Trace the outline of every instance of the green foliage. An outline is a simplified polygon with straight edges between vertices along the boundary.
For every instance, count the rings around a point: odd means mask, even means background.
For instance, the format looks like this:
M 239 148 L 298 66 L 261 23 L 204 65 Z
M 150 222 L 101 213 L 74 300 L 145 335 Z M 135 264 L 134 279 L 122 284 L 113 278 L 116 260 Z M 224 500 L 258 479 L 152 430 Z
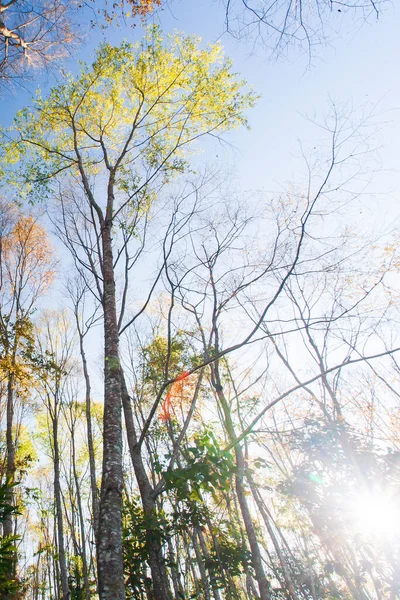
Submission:
M 166 489 L 175 491 L 178 500 L 185 500 L 202 501 L 204 492 L 211 493 L 215 500 L 221 492 L 230 490 L 231 481 L 236 469 L 234 459 L 231 453 L 222 449 L 212 431 L 207 429 L 194 436 L 194 444 L 186 449 L 188 466 L 180 468 L 166 470 L 163 474 L 166 484 Z
M 16 439 L 16 454 L 15 458 L 16 468 L 16 473 L 15 478 L 21 481 L 23 477 L 27 475 L 30 466 L 37 461 L 38 455 L 37 450 L 33 442 L 32 435 L 28 428 L 21 425 L 19 426 L 18 437 L 14 434 L 14 439 Z
M 82 560 L 80 556 L 73 555 L 69 559 L 69 584 L 71 595 L 71 600 L 85 600 L 86 596 L 85 591 L 83 575 Z
M 45 379 L 49 374 L 59 373 L 60 369 L 56 364 L 53 357 L 49 351 L 42 353 L 38 351 L 36 343 L 34 326 L 31 318 L 22 311 L 19 317 L 13 320 L 11 316 L 7 315 L 2 316 L 0 331 L 0 378 L 5 379 L 12 375 L 19 396 L 25 400 L 29 397 L 37 379 Z
M 225 577 L 223 572 L 226 571 L 233 577 L 239 576 L 245 571 L 251 568 L 251 555 L 244 545 L 221 531 L 217 537 L 213 548 L 207 557 L 204 557 L 204 563 L 209 572 L 212 572 L 218 587 L 222 590 L 226 585 Z
M 178 333 L 171 340 L 169 345 L 167 337 L 160 335 L 155 336 L 153 340 L 143 349 L 142 356 L 143 379 L 145 383 L 151 383 L 155 385 L 159 385 L 163 383 L 165 376 L 166 363 L 168 362 L 168 374 L 170 379 L 178 376 L 184 371 L 188 370 L 189 360 L 189 352 L 187 342 L 183 336 Z
M 149 201 L 148 194 L 143 192 L 146 182 L 160 175 L 167 181 L 176 173 L 182 173 L 187 167 L 187 147 L 201 136 L 211 132 L 215 136 L 247 122 L 242 112 L 255 103 L 256 97 L 252 92 L 242 92 L 244 83 L 232 73 L 230 61 L 225 58 L 221 46 L 215 45 L 201 48 L 199 38 L 174 34 L 164 40 L 158 28 L 150 26 L 143 41 L 134 45 L 125 42 L 118 46 L 103 44 L 98 50 L 93 65 L 83 64 L 79 76 L 66 75 L 64 84 L 53 88 L 47 98 L 37 97 L 32 108 L 20 110 L 14 122 L 12 142 L 7 135 L 3 141 L 8 182 L 18 186 L 20 193 L 28 194 L 32 200 L 41 200 L 51 192 L 54 179 L 68 172 L 81 178 L 83 169 L 87 177 L 107 172 L 112 167 L 115 186 L 123 196 L 145 204 Z
M 139 501 L 133 499 L 125 500 L 123 512 L 123 544 L 126 590 L 127 598 L 136 598 L 151 587 L 151 581 L 146 574 L 146 562 L 149 558 L 148 545 L 149 542 L 155 542 L 161 547 L 165 542 L 171 533 L 171 526 L 165 514 L 160 510 L 156 515 L 155 511 L 151 516 L 146 516 Z
M 347 426 L 339 422 L 326 424 L 322 422 L 310 419 L 303 430 L 294 431 L 290 438 L 290 446 L 293 453 L 299 457 L 292 476 L 280 487 L 285 493 L 299 499 L 310 508 L 320 514 L 327 526 L 327 519 L 333 522 L 336 528 L 342 520 L 343 508 L 340 504 L 361 486 L 382 485 L 398 478 L 398 455 L 394 453 L 384 454 L 375 450 L 372 446 L 364 444 Z M 343 492 L 347 489 L 347 495 Z
M 19 536 L 13 535 L 5 538 L 0 536 L 0 593 L 1 597 L 6 594 L 18 592 L 21 586 L 20 582 L 14 578 L 10 578 L 10 573 L 13 573 L 14 569 L 15 557 L 17 550 L 15 543 L 19 540 Z M 9 499 L 11 490 L 16 487 L 16 483 L 12 484 L 5 482 L 0 487 L 0 525 L 8 515 L 19 514 L 17 507 L 11 505 Z
M 0 331 L 0 374 L 1 378 L 6 378 L 12 375 L 17 383 L 20 395 L 25 395 L 32 379 L 33 364 L 35 355 L 33 325 L 31 319 L 23 313 L 18 318 L 14 319 L 9 315 L 2 315 Z

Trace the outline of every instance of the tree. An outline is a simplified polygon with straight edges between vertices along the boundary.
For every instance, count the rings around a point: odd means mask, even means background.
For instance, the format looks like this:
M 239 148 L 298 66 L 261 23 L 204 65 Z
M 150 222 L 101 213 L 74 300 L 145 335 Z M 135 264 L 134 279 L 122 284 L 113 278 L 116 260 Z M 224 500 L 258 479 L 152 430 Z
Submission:
M 243 83 L 233 76 L 219 46 L 201 49 L 197 39 L 173 35 L 165 47 L 159 32 L 153 27 L 141 44 L 134 46 L 125 43 L 118 47 L 102 45 L 93 66 L 84 66 L 79 77 L 69 76 L 65 84 L 53 89 L 48 99 L 38 99 L 32 109 L 23 109 L 16 118 L 12 141 L 8 146 L 8 156 L 17 161 L 23 158 L 23 167 L 16 173 L 22 188 L 37 199 L 57 192 L 59 185 L 64 195 L 71 187 L 81 191 L 92 215 L 99 238 L 100 291 L 104 317 L 104 437 L 102 483 L 99 513 L 98 550 L 99 590 L 102 600 L 124 598 L 122 550 L 122 484 L 121 376 L 112 233 L 119 215 L 131 207 L 146 211 L 155 194 L 155 184 L 167 183 L 175 174 L 184 172 L 188 166 L 185 156 L 186 148 L 200 137 L 209 134 L 216 136 L 233 127 L 246 123 L 242 112 L 255 101 L 255 94 L 242 92 Z
M 34 339 L 31 320 L 39 298 L 48 288 L 53 278 L 55 262 L 52 249 L 45 230 L 32 215 L 25 215 L 11 205 L 3 201 L 0 205 L 0 345 L 1 352 L 0 365 L 0 377 L 7 385 L 6 418 L 6 459 L 5 480 L 11 484 L 15 481 L 17 466 L 16 454 L 18 438 L 15 416 L 16 402 L 24 403 L 33 384 L 36 369 L 34 347 Z M 4 518 L 3 531 L 5 536 L 11 536 L 14 530 L 13 513 L 9 511 Z M 12 487 L 10 487 L 9 505 L 13 504 Z M 16 559 L 15 555 L 14 570 L 10 577 L 15 575 Z
M 39 326 L 37 341 L 41 355 L 48 357 L 48 363 L 42 371 L 42 381 L 39 393 L 46 408 L 49 431 L 49 443 L 53 460 L 54 480 L 55 515 L 57 526 L 57 540 L 58 556 L 61 584 L 61 600 L 69 600 L 71 595 L 68 577 L 67 560 L 65 542 L 65 526 L 64 522 L 61 483 L 61 459 L 60 436 L 59 431 L 63 404 L 65 400 L 66 375 L 74 366 L 71 358 L 74 342 L 74 333 L 67 318 L 65 313 L 45 313 Z
M 68 281 L 68 292 L 72 302 L 76 328 L 76 332 L 78 336 L 82 368 L 85 381 L 85 408 L 87 432 L 87 442 L 89 457 L 89 463 L 92 501 L 92 514 L 94 531 L 96 532 L 98 527 L 99 508 L 94 442 L 93 442 L 91 385 L 89 372 L 84 343 L 85 337 L 96 322 L 96 316 L 98 305 L 90 317 L 85 318 L 85 304 L 86 296 L 89 290 L 83 280 L 78 278 L 73 281 Z M 68 230 L 62 232 L 68 236 Z
M 60 65 L 67 57 L 71 56 L 76 46 L 82 42 L 81 22 L 85 19 L 89 21 L 92 12 L 96 17 L 91 20 L 91 27 L 99 26 L 104 28 L 113 21 L 122 19 L 139 17 L 143 19 L 159 4 L 161 0 L 129 0 L 126 5 L 122 2 L 113 2 L 110 7 L 107 1 L 100 7 L 91 6 L 87 3 L 78 4 L 75 0 L 58 0 L 51 2 L 44 0 L 37 2 L 30 0 L 7 0 L 0 3 L 0 80 L 3 84 L 30 79 L 36 71 Z
M 283 593 L 290 595 L 297 577 L 295 568 L 281 551 L 270 517 L 256 491 L 249 471 L 247 449 L 256 436 L 255 428 L 274 406 L 288 397 L 313 387 L 320 380 L 322 389 L 312 395 L 316 403 L 324 405 L 324 395 L 334 396 L 330 379 L 334 382 L 360 358 L 352 359 L 348 353 L 365 340 L 379 340 L 367 325 L 371 296 L 381 288 L 386 271 L 359 276 L 360 288 L 351 295 L 347 276 L 356 270 L 350 266 L 342 273 L 345 248 L 349 262 L 354 250 L 344 237 L 336 246 L 312 232 L 327 200 L 341 188 L 334 174 L 337 166 L 341 172 L 348 138 L 336 120 L 332 135 L 332 145 L 320 179 L 308 182 L 308 193 L 282 199 L 260 227 L 264 237 L 260 246 L 250 235 L 253 223 L 230 206 L 222 211 L 221 207 L 200 211 L 201 217 L 190 224 L 190 244 L 181 231 L 173 253 L 165 263 L 165 282 L 171 295 L 164 311 L 159 310 L 157 319 L 164 322 L 165 337 L 155 336 L 151 346 L 143 344 L 139 352 L 149 360 L 146 377 L 152 380 L 155 389 L 146 403 L 141 402 L 141 394 L 135 390 L 137 413 L 145 408 L 138 445 L 147 445 L 148 460 L 155 463 L 155 492 L 179 490 L 179 501 L 199 500 L 198 489 L 210 485 L 209 465 L 195 454 L 193 447 L 185 454 L 184 443 L 187 433 L 187 423 L 192 417 L 192 409 L 183 411 L 184 415 L 180 420 L 178 384 L 202 369 L 210 373 L 210 385 L 215 395 L 227 441 L 225 450 L 234 449 L 236 454 L 236 490 L 251 551 L 253 564 L 262 597 L 269 596 L 268 584 L 263 569 L 264 542 L 257 533 L 246 496 L 248 487 L 265 521 L 278 558 L 269 560 L 268 566 L 282 583 Z M 292 347 L 288 340 L 296 336 L 301 341 L 303 334 L 308 340 L 312 356 L 316 354 L 317 371 L 308 379 L 289 369 L 296 386 L 272 386 L 274 371 L 269 362 L 283 357 L 280 345 Z M 230 383 L 223 356 L 234 350 L 241 350 L 242 371 L 247 371 L 244 354 L 247 344 L 258 342 L 262 348 L 249 369 L 255 379 L 265 380 L 266 390 L 261 398 L 244 406 L 242 415 L 239 387 L 232 376 Z M 195 348 L 192 364 L 181 365 L 181 374 L 175 375 L 177 331 L 185 332 Z M 171 438 L 166 457 L 172 461 L 160 475 L 158 433 L 154 418 L 160 405 L 159 416 Z M 333 330 L 337 340 L 339 328 L 343 333 L 343 346 L 331 352 L 338 362 L 332 368 L 323 360 L 318 349 L 319 338 L 325 346 Z M 297 316 L 299 298 L 304 300 L 306 319 Z M 356 337 L 353 321 L 364 331 Z M 187 465 L 172 469 L 178 458 Z M 333 292 L 346 287 L 346 293 L 336 296 Z M 188 312 L 185 321 L 180 314 L 183 307 Z M 265 371 L 260 373 L 259 363 L 265 363 Z M 303 289 L 308 289 L 309 297 L 303 298 Z M 165 401 L 160 400 L 169 386 Z M 198 338 L 204 342 L 198 351 Z M 229 387 L 233 400 L 227 400 Z M 235 425 L 232 415 L 236 413 L 238 421 Z M 333 413 L 341 414 L 334 404 Z M 366 313 L 360 312 L 365 302 Z M 353 342 L 346 342 L 346 333 Z M 299 352 L 295 343 L 293 353 Z M 343 170 L 340 175 L 347 181 Z
M 123 19 L 128 20 L 131 18 L 140 17 L 144 20 L 146 16 L 150 13 L 157 7 L 161 5 L 161 0 L 127 0 L 126 5 L 123 0 L 116 2 L 112 2 L 112 4 L 107 0 L 105 0 L 104 7 L 100 8 L 95 8 L 96 13 L 102 16 L 106 24 L 111 23 L 122 17 Z
M 248 37 L 256 39 L 269 50 L 279 55 L 289 47 L 296 46 L 307 51 L 310 58 L 314 55 L 315 47 L 329 40 L 332 35 L 329 30 L 331 25 L 333 30 L 342 26 L 342 20 L 351 18 L 366 20 L 379 17 L 380 11 L 387 4 L 386 0 L 362 0 L 337 2 L 329 0 L 312 0 L 311 2 L 286 0 L 278 2 L 271 0 L 224 0 L 225 14 L 225 30 L 236 38 Z
M 82 40 L 80 29 L 81 22 L 86 19 L 94 27 L 106 28 L 108 24 L 120 21 L 135 23 L 138 17 L 144 20 L 156 8 L 162 5 L 162 0 L 132 0 L 113 2 L 106 0 L 100 4 L 91 2 L 79 4 L 74 0 L 56 0 L 56 2 L 24 0 L 8 0 L 0 3 L 0 81 L 7 82 L 25 80 L 33 76 L 36 70 L 54 65 L 59 66 Z M 314 0 L 310 2 L 286 0 L 278 2 L 256 0 L 249 2 L 245 0 L 224 0 L 225 14 L 225 28 L 228 33 L 238 38 L 255 37 L 274 53 L 280 53 L 290 46 L 305 47 L 311 57 L 315 51 L 315 47 L 331 37 L 328 32 L 331 20 L 336 27 L 348 15 L 367 20 L 371 17 L 378 17 L 387 0 L 357 0 L 353 2 L 332 2 L 328 0 Z
M 20 584 L 15 577 L 15 556 L 16 548 L 15 544 L 19 537 L 15 535 L 3 535 L 0 540 L 0 592 L 3 598 L 11 598 L 20 591 Z M 14 496 L 10 488 L 16 485 L 5 482 L 0 487 L 0 523 L 3 524 L 8 516 L 18 512 L 17 506 L 9 504 L 9 498 Z
M 45 67 L 53 62 L 66 57 L 71 51 L 73 43 L 77 40 L 76 30 L 71 21 L 72 13 L 75 6 L 74 2 L 70 0 L 56 0 L 56 2 L 50 2 L 43 0 L 36 2 L 29 0 L 10 0 L 0 3 L 0 80 L 15 80 L 31 75 L 32 70 Z

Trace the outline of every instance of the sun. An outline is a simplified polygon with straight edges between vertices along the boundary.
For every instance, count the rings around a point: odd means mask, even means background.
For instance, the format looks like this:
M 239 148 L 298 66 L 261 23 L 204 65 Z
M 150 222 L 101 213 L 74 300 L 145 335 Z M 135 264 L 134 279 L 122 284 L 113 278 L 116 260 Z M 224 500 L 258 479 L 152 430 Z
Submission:
M 398 536 L 400 532 L 400 505 L 399 500 L 391 490 L 376 489 L 367 489 L 361 492 L 355 494 L 352 500 L 351 519 L 353 523 L 353 527 L 357 533 L 381 539 L 383 541 L 389 541 L 390 539 Z

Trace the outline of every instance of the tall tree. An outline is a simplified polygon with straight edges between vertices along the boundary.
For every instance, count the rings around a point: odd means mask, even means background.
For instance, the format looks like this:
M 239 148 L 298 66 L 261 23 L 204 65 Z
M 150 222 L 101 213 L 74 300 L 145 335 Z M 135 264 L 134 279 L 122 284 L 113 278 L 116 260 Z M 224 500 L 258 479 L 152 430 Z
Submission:
M 104 435 L 102 483 L 99 512 L 98 547 L 99 588 L 101 600 L 125 598 L 122 553 L 122 486 L 121 377 L 113 247 L 113 230 L 122 211 L 134 206 L 146 211 L 154 196 L 152 185 L 164 182 L 186 170 L 185 149 L 200 137 L 209 133 L 216 136 L 233 127 L 246 123 L 242 112 L 254 102 L 254 94 L 242 92 L 243 83 L 232 75 L 229 64 L 218 45 L 201 50 L 197 39 L 174 35 L 165 46 L 159 32 L 153 27 L 140 45 L 102 46 L 93 65 L 84 67 L 78 77 L 69 76 L 65 84 L 53 89 L 48 99 L 38 99 L 33 108 L 20 112 L 15 121 L 14 140 L 8 147 L 14 156 L 24 157 L 23 168 L 19 171 L 20 181 L 35 197 L 57 193 L 58 186 L 65 190 L 78 183 L 91 212 L 100 239 L 101 299 L 104 315 Z M 155 598 L 164 598 L 161 591 Z
M 16 460 L 17 429 L 15 419 L 15 408 L 17 400 L 23 401 L 31 387 L 35 368 L 33 352 L 34 342 L 31 320 L 39 298 L 47 289 L 53 278 L 55 261 L 53 250 L 45 230 L 32 215 L 25 215 L 17 209 L 3 201 L 0 205 L 0 345 L 1 351 L 0 372 L 7 385 L 6 418 L 6 460 L 5 479 L 10 483 L 14 483 L 17 465 Z M 4 536 L 11 536 L 14 530 L 13 512 L 6 514 L 3 525 Z M 13 503 L 11 487 L 9 503 Z M 16 562 L 14 572 L 10 577 L 15 575 Z
M 41 355 L 48 357 L 47 362 L 43 371 L 39 393 L 45 407 L 49 429 L 48 434 L 54 468 L 54 482 L 55 515 L 57 534 L 58 559 L 60 575 L 62 600 L 69 600 L 71 596 L 68 573 L 63 503 L 61 484 L 61 468 L 63 455 L 61 444 L 61 425 L 63 413 L 63 407 L 68 401 L 66 389 L 68 379 L 75 366 L 73 358 L 74 345 L 76 341 L 75 332 L 65 312 L 45 312 L 38 324 L 37 331 L 37 342 Z

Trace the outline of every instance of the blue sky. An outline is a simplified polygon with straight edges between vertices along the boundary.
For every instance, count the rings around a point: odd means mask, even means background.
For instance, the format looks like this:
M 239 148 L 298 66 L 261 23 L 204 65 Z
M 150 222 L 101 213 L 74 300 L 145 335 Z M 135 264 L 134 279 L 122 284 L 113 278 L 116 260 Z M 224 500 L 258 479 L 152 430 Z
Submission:
M 277 188 L 296 178 L 302 166 L 296 158 L 299 154 L 299 139 L 316 145 L 322 133 L 305 119 L 304 115 L 314 115 L 318 121 L 329 109 L 329 99 L 355 107 L 355 116 L 360 108 L 369 111 L 374 105 L 380 130 L 370 144 L 379 147 L 380 160 L 385 171 L 386 191 L 397 189 L 399 185 L 397 170 L 399 165 L 400 119 L 398 108 L 400 104 L 399 60 L 400 56 L 400 11 L 389 4 L 378 21 L 372 19 L 366 24 L 351 21 L 347 14 L 340 14 L 344 26 L 331 44 L 317 49 L 310 68 L 307 57 L 293 49 L 288 56 L 272 62 L 264 48 L 251 42 L 241 43 L 227 35 L 222 35 L 224 17 L 223 4 L 214 0 L 170 0 L 157 17 L 166 33 L 175 29 L 200 35 L 206 43 L 220 39 L 233 61 L 235 70 L 241 73 L 261 96 L 256 108 L 249 113 L 250 132 L 244 130 L 230 135 L 228 139 L 235 149 L 219 151 L 215 160 L 227 160 L 233 164 L 245 189 Z M 104 36 L 115 44 L 123 38 L 136 39 L 141 36 L 141 27 L 130 28 L 124 27 L 109 29 L 103 34 L 82 26 L 87 42 L 67 64 L 67 69 L 76 70 L 76 58 L 90 59 L 94 49 Z M 1 99 L 1 123 L 9 122 L 17 107 L 29 103 L 31 93 L 17 89 L 13 98 Z M 46 77 L 37 75 L 37 83 L 46 89 Z M 377 129 L 371 122 L 371 136 Z
M 241 43 L 227 35 L 222 35 L 224 17 L 222 4 L 214 0 L 169 0 L 169 5 L 156 17 L 165 32 L 178 30 L 199 35 L 207 42 L 221 41 L 234 64 L 234 69 L 244 77 L 262 97 L 248 116 L 251 130 L 237 131 L 229 135 L 229 147 L 208 146 L 203 159 L 213 164 L 228 164 L 242 190 L 284 191 L 291 182 L 300 183 L 304 180 L 304 162 L 300 159 L 299 140 L 318 152 L 323 131 L 306 119 L 306 114 L 320 121 L 329 110 L 329 98 L 354 108 L 354 119 L 360 118 L 363 112 L 374 111 L 370 127 L 370 149 L 377 148 L 376 158 L 370 160 L 371 167 L 378 170 L 374 182 L 368 189 L 353 215 L 360 229 L 393 224 L 399 216 L 400 198 L 400 80 L 399 73 L 400 43 L 400 9 L 389 5 L 378 21 L 372 21 L 361 27 L 347 20 L 343 30 L 330 45 L 318 48 L 310 67 L 307 55 L 299 54 L 294 48 L 288 55 L 276 61 L 270 60 L 263 47 L 248 43 Z M 108 41 L 117 43 L 123 39 L 136 40 L 141 36 L 141 26 L 134 28 L 110 28 L 103 34 L 87 28 L 87 42 L 66 65 L 66 69 L 77 70 L 76 59 L 90 60 L 95 48 L 105 36 Z M 30 92 L 16 89 L 14 97 L 2 98 L 1 103 L 1 124 L 9 124 L 16 109 L 28 104 L 34 88 Z M 63 292 L 52 291 L 45 304 L 62 303 Z M 38 75 L 36 82 L 45 90 L 49 83 L 48 77 Z M 98 344 L 94 343 L 89 346 L 93 360 L 98 358 Z
M 369 148 L 378 150 L 366 163 L 378 171 L 356 211 L 360 227 L 374 227 L 377 222 L 390 225 L 399 217 L 400 197 L 400 86 L 399 69 L 400 47 L 400 9 L 389 5 L 377 21 L 373 19 L 363 25 L 342 14 L 344 25 L 331 44 L 317 48 L 310 67 L 307 55 L 292 49 L 287 56 L 272 61 L 263 47 L 252 42 L 242 43 L 227 35 L 221 35 L 224 27 L 223 3 L 215 0 L 168 0 L 168 5 L 155 17 L 166 33 L 176 29 L 201 36 L 205 42 L 220 41 L 233 61 L 234 69 L 244 77 L 261 96 L 256 107 L 249 112 L 250 131 L 240 130 L 228 135 L 229 146 L 206 145 L 204 160 L 212 164 L 226 164 L 235 176 L 238 187 L 244 190 L 284 191 L 291 183 L 301 184 L 304 180 L 304 161 L 300 158 L 299 141 L 318 152 L 324 132 L 306 119 L 305 114 L 320 121 L 329 110 L 329 98 L 353 108 L 354 120 L 360 118 L 363 112 L 374 112 L 368 131 L 370 136 Z M 77 70 L 77 58 L 90 60 L 96 47 L 104 37 L 114 44 L 125 38 L 133 41 L 141 37 L 141 27 L 111 27 L 103 33 L 91 29 L 83 24 L 81 28 L 86 34 L 86 42 L 66 65 L 66 69 Z M 1 102 L 1 124 L 9 123 L 16 109 L 28 103 L 35 87 L 31 91 L 15 90 L 14 97 L 3 98 Z M 38 75 L 35 82 L 44 89 L 49 85 L 49 77 Z M 338 15 L 334 15 L 335 26 L 338 25 Z
M 223 35 L 224 12 L 223 3 L 215 0 L 169 0 L 167 7 L 159 13 L 158 19 L 165 32 L 176 29 L 201 36 L 206 43 L 220 40 L 234 63 L 234 69 L 243 75 L 261 97 L 256 107 L 249 114 L 250 131 L 243 130 L 229 135 L 229 142 L 236 148 L 216 148 L 214 161 L 228 161 L 236 173 L 243 189 L 283 189 L 290 182 L 303 179 L 304 161 L 298 160 L 300 139 L 312 146 L 318 145 L 322 132 L 305 118 L 305 114 L 320 121 L 329 110 L 329 98 L 347 105 L 356 119 L 364 112 L 374 112 L 370 127 L 370 148 L 378 148 L 374 167 L 381 171 L 370 190 L 380 192 L 372 201 L 380 204 L 379 214 L 388 211 L 391 220 L 398 215 L 400 184 L 399 172 L 400 142 L 400 85 L 399 70 L 400 48 L 400 10 L 389 4 L 378 20 L 372 19 L 363 25 L 361 21 L 352 21 L 346 13 L 334 14 L 332 23 L 341 33 L 329 32 L 334 41 L 329 45 L 317 48 L 310 67 L 306 56 L 293 48 L 286 57 L 273 61 L 263 47 L 250 41 L 241 43 L 228 35 Z M 140 27 L 107 30 L 106 35 L 109 41 L 116 42 L 123 37 L 134 38 L 141 36 Z M 90 48 L 95 47 L 100 36 L 90 32 Z M 91 50 L 87 48 L 80 53 L 86 57 Z

